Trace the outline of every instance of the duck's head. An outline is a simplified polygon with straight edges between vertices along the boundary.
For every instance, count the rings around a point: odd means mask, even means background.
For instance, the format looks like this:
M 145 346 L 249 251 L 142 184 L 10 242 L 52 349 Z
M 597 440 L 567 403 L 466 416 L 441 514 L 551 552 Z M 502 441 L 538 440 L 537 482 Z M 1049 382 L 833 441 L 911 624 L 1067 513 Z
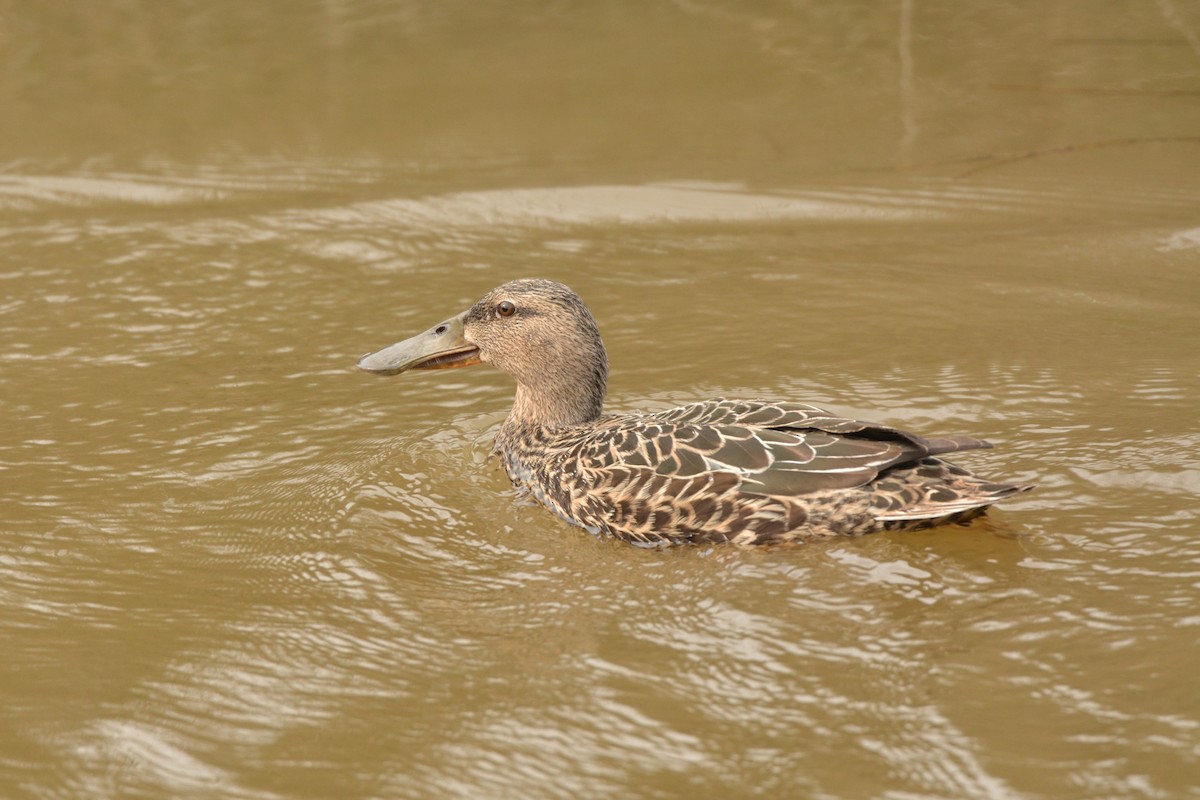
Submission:
M 469 309 L 415 336 L 358 359 L 358 368 L 381 375 L 394 375 L 412 369 L 448 369 L 488 363 L 515 377 L 519 388 L 512 416 L 547 426 L 576 424 L 599 417 L 607 380 L 607 357 L 595 320 L 578 295 L 563 284 L 541 279 L 525 279 L 508 282 L 492 290 Z

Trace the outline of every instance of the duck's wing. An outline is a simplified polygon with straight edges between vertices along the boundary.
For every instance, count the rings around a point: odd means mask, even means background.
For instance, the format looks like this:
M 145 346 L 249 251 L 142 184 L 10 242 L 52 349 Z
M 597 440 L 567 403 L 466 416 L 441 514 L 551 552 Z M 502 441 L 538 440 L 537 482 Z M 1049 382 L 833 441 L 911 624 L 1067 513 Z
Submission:
M 737 492 L 773 496 L 792 496 L 862 486 L 874 480 L 883 470 L 929 456 L 956 450 L 991 446 L 984 441 L 963 437 L 929 440 L 886 426 L 838 417 L 811 404 L 715 400 L 622 420 L 585 445 L 583 459 L 601 480 L 607 471 L 623 478 L 631 471 L 648 478 L 691 479 L 706 476 L 731 476 Z
M 649 419 L 666 422 L 689 423 L 701 425 L 737 425 L 768 428 L 804 428 L 813 427 L 832 432 L 850 432 L 868 424 L 840 417 L 811 404 L 791 402 L 775 402 L 759 400 L 745 401 L 720 399 L 698 402 L 647 415 Z

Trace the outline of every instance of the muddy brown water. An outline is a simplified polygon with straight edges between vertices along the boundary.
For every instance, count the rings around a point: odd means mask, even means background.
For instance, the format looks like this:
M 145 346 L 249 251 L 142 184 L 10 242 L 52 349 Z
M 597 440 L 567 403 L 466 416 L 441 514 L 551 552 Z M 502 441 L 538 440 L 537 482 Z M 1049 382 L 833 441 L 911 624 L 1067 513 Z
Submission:
M 5 798 L 600 797 L 1174 798 L 1200 796 L 1200 12 L 1190 2 L 821 4 L 496 2 L 188 5 L 105 1 L 86 4 L 0 4 L 0 795 Z M 612 360 L 609 410 L 652 409 L 712 396 L 790 398 L 925 433 L 984 435 L 998 446 L 958 460 L 997 479 L 1036 482 L 1040 488 L 969 527 L 880 535 L 767 552 L 690 547 L 655 553 L 592 537 L 516 500 L 487 453 L 513 385 L 487 368 L 379 379 L 354 371 L 355 357 L 444 320 L 496 284 L 523 275 L 569 282 L 598 317 Z

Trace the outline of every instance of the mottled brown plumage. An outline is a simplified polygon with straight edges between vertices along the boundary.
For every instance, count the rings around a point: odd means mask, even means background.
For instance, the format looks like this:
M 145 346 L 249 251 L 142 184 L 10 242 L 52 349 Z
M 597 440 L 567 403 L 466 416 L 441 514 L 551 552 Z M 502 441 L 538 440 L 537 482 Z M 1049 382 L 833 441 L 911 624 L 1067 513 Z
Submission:
M 654 413 L 604 415 L 601 408 L 607 381 L 607 358 L 595 321 L 578 296 L 562 284 L 541 280 L 519 280 L 502 285 L 461 314 L 420 335 L 362 358 L 359 367 L 385 375 L 411 369 L 437 369 L 489 362 L 517 378 L 514 408 L 500 429 L 494 450 L 518 490 L 573 524 L 642 545 L 711 542 L 768 544 L 969 520 L 993 504 L 1033 487 L 988 482 L 938 457 L 950 452 L 991 447 L 988 442 L 968 437 L 923 438 L 894 428 L 838 417 L 806 403 L 712 400 Z

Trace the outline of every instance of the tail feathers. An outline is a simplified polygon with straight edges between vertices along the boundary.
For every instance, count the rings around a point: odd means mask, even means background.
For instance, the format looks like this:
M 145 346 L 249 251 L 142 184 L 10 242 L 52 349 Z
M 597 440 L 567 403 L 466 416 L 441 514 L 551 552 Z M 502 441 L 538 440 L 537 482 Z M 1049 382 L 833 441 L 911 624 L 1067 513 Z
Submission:
M 950 436 L 927 439 L 925 444 L 929 449 L 928 455 L 938 455 L 951 452 L 978 449 L 990 449 L 994 446 L 988 441 L 968 436 Z
M 977 487 L 978 491 L 950 500 L 939 501 L 928 497 L 922 501 L 900 508 L 877 512 L 874 517 L 881 523 L 910 520 L 928 520 L 954 516 L 973 510 L 982 513 L 989 505 L 1006 500 L 1033 489 L 1034 485 L 985 484 Z

